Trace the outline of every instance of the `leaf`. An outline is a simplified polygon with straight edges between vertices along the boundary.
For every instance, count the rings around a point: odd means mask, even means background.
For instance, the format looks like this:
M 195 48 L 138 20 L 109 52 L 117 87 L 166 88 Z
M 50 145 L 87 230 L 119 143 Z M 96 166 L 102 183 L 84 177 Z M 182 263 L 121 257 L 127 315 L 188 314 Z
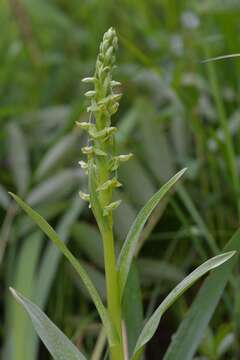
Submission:
M 210 259 L 205 262 L 192 272 L 181 282 L 175 287 L 158 307 L 150 318 L 147 322 L 142 331 L 138 339 L 132 359 L 134 360 L 138 358 L 144 346 L 152 337 L 157 329 L 159 323 L 162 316 L 171 305 L 191 286 L 195 283 L 198 279 L 209 271 L 219 266 L 231 258 L 236 252 L 235 251 L 231 251 L 226 253 L 218 255 Z
M 143 322 L 143 308 L 141 292 L 140 285 L 140 279 L 139 275 L 138 268 L 135 261 L 132 262 L 124 293 L 123 300 L 123 314 L 126 333 L 126 340 L 128 343 L 128 352 L 130 356 L 132 355 L 137 339 L 141 331 L 142 326 Z
M 183 175 L 186 170 L 185 168 L 179 172 L 173 177 L 165 184 L 161 188 L 158 192 L 154 194 L 146 204 L 140 211 L 131 227 L 120 253 L 118 261 L 118 268 L 119 276 L 120 292 L 122 297 L 124 289 L 126 283 L 132 260 L 134 256 L 135 251 L 138 241 L 140 235 L 143 228 L 151 213 L 161 200 Z
M 8 132 L 9 160 L 14 182 L 15 182 L 18 192 L 21 195 L 25 194 L 28 188 L 30 177 L 29 159 L 27 146 L 26 139 L 20 127 L 15 123 L 11 123 L 8 127 Z
M 211 273 L 209 277 L 205 281 L 202 286 L 185 318 L 174 336 L 165 356 L 163 360 L 175 360 L 177 355 L 182 359 L 188 360 L 192 359 L 202 339 L 204 333 L 220 299 L 223 291 L 231 275 L 234 266 L 237 261 L 237 257 L 235 257 L 225 265 Z M 224 251 L 236 250 L 240 251 L 240 230 L 238 230 L 229 241 L 224 248 Z
M 5 209 L 7 209 L 9 207 L 10 203 L 10 199 L 7 192 L 5 188 L 0 184 L 0 205 Z
M 46 304 L 48 297 L 57 269 L 62 253 L 55 247 L 53 243 L 49 242 L 49 243 L 46 247 L 39 266 L 38 274 L 36 280 L 36 295 L 37 305 L 43 308 Z M 70 236 L 72 224 L 74 223 L 85 206 L 85 203 L 80 201 L 78 194 L 73 200 L 71 204 L 69 204 L 68 209 L 60 219 L 56 227 L 57 231 L 61 237 L 61 239 L 64 243 L 68 242 Z
M 240 57 L 240 53 L 233 53 L 235 54 L 230 54 L 214 57 L 203 60 L 202 63 L 205 63 L 215 61 L 224 60 L 232 58 Z
M 14 297 L 20 305 L 22 305 L 30 317 L 32 321 L 34 328 L 54 359 L 57 360 L 87 360 L 84 356 L 61 331 L 57 328 L 55 324 L 51 322 L 49 318 L 40 310 L 40 308 L 12 288 L 10 289 Z
M 53 242 L 68 260 L 70 262 L 81 278 L 89 292 L 96 307 L 98 311 L 100 317 L 104 326 L 111 345 L 115 343 L 115 337 L 116 333 L 113 328 L 109 318 L 106 310 L 96 289 L 84 268 L 80 264 L 78 260 L 72 254 L 58 235 L 48 223 L 35 211 L 20 198 L 16 195 L 11 193 L 10 194 L 15 200 L 18 204 L 31 218 L 41 229 Z
M 141 138 L 142 152 L 145 162 L 149 168 L 156 178 L 161 180 L 161 182 L 165 182 L 175 173 L 174 168 L 174 163 L 170 145 L 169 144 L 167 139 L 166 132 L 164 128 L 159 120 L 159 115 L 155 107 L 144 99 L 140 102 L 141 110 L 140 120 L 141 134 Z M 148 121 L 146 121 L 145 115 L 147 111 L 148 117 Z
M 27 201 L 31 206 L 35 206 L 41 204 L 46 201 L 54 199 L 55 200 L 61 198 L 68 193 L 71 192 L 74 187 L 79 183 L 81 176 L 80 172 L 73 169 L 64 170 L 60 171 L 55 175 L 50 177 L 46 180 L 42 182 L 38 185 L 28 194 Z
M 39 231 L 32 234 L 25 239 L 18 253 L 17 260 L 15 258 L 14 273 L 14 286 L 26 295 L 30 297 L 35 296 L 35 274 L 42 246 L 43 234 Z M 11 319 L 9 326 L 9 334 L 6 336 L 11 336 L 12 340 L 12 354 L 11 359 L 17 360 L 21 360 L 25 358 L 30 359 L 36 358 L 37 346 L 37 337 L 32 328 L 32 324 L 24 311 L 11 298 L 11 301 L 7 301 L 6 306 L 8 307 L 7 311 L 9 312 Z
M 57 166 L 55 165 L 58 164 L 64 160 L 69 154 L 72 150 L 78 138 L 78 133 L 74 132 L 66 135 L 62 138 L 53 146 L 47 152 L 44 156 L 39 165 L 36 171 L 36 177 L 37 179 L 41 179 L 53 169 Z

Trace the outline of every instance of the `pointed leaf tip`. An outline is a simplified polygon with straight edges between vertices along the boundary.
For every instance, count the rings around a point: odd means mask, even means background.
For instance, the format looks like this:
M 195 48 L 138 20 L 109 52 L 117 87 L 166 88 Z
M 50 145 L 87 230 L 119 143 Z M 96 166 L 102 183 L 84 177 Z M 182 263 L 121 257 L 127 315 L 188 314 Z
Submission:
M 145 325 L 142 330 L 137 341 L 135 348 L 134 354 L 132 358 L 133 360 L 137 359 L 142 350 L 144 346 L 153 336 L 157 328 L 162 316 L 175 301 L 187 290 L 194 284 L 197 280 L 208 272 L 216 268 L 229 260 L 233 256 L 236 254 L 236 251 L 230 251 L 225 253 L 218 255 L 206 261 L 198 267 L 182 280 L 168 295 L 162 302 L 154 312 Z
M 85 356 L 80 352 L 77 348 L 66 336 L 46 315 L 42 310 L 28 299 L 19 293 L 14 289 L 10 287 L 10 290 L 17 302 L 21 304 L 31 319 L 33 325 L 36 331 L 48 350 L 52 356 L 54 360 L 64 359 L 73 360 L 86 360 Z

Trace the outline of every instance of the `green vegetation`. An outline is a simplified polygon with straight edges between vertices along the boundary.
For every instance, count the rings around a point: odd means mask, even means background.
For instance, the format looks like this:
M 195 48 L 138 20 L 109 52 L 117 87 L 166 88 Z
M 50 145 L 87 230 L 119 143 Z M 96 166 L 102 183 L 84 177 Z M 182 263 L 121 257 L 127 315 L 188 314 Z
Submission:
M 1 57 L 1 149 L 0 200 L 2 221 L 0 249 L 1 277 L 1 354 L 4 359 L 49 359 L 46 347 L 55 359 L 121 359 L 126 358 L 139 359 L 145 347 L 145 359 L 237 359 L 239 355 L 239 295 L 237 255 L 228 260 L 240 246 L 239 222 L 240 206 L 239 183 L 238 56 L 207 62 L 202 60 L 239 52 L 238 27 L 239 5 L 233 1 L 220 3 L 206 0 L 198 4 L 190 1 L 90 1 L 84 2 L 12 0 L 0 5 L 2 30 Z M 102 34 L 113 25 L 119 39 L 118 53 L 115 31 L 106 32 L 93 78 L 85 78 L 92 74 Z M 10 285 L 16 299 L 26 310 L 46 348 L 40 343 L 27 315 L 7 290 Z M 226 261 L 205 280 L 199 280 L 185 295 L 181 294 L 201 276 Z M 88 86 L 80 83 L 81 77 L 92 84 L 85 101 L 82 95 Z M 183 295 L 162 319 L 162 315 L 179 295 Z M 187 167 L 184 180 L 174 185 L 183 173 L 176 170 Z M 120 98 L 119 91 L 123 92 L 119 111 L 115 114 Z M 174 197 L 168 191 L 174 186 L 176 190 Z M 112 70 L 114 75 L 123 85 L 112 80 Z M 88 160 L 80 156 L 81 146 Z M 11 191 L 17 203 L 6 192 Z M 91 203 L 90 212 L 84 200 Z M 89 124 L 87 106 L 91 115 Z M 23 208 L 30 218 L 18 206 Z

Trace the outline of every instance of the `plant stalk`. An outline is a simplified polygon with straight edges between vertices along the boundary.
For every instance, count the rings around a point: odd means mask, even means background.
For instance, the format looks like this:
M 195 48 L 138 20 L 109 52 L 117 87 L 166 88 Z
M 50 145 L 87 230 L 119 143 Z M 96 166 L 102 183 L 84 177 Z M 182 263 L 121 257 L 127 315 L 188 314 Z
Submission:
M 124 360 L 124 356 L 122 336 L 121 325 L 121 309 L 118 279 L 116 268 L 116 261 L 115 257 L 114 244 L 113 233 L 111 227 L 102 234 L 103 239 L 104 255 L 105 271 L 106 283 L 107 299 L 109 315 L 116 329 L 119 339 L 119 343 L 115 346 L 110 348 L 110 354 L 112 360 Z

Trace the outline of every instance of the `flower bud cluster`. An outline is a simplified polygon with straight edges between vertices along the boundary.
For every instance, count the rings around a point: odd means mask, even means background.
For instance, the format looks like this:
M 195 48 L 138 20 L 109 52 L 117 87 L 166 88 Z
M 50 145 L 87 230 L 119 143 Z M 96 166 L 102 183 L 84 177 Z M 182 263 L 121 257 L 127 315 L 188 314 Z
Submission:
M 79 163 L 82 169 L 88 174 L 90 164 L 94 170 L 95 192 L 103 217 L 111 215 L 112 211 L 118 207 L 121 201 L 112 201 L 112 193 L 113 189 L 122 186 L 117 177 L 117 170 L 121 162 L 128 161 L 133 154 L 123 155 L 114 155 L 114 138 L 117 128 L 111 125 L 111 116 L 117 111 L 121 94 L 116 92 L 116 88 L 120 87 L 120 83 L 112 79 L 112 73 L 115 66 L 116 52 L 118 45 L 118 40 L 114 29 L 110 28 L 104 35 L 100 47 L 94 76 L 85 78 L 82 81 L 93 85 L 93 90 L 86 91 L 85 96 L 90 100 L 90 104 L 87 110 L 90 113 L 89 122 L 77 122 L 77 126 L 87 132 L 89 137 L 89 144 L 82 148 L 82 153 L 87 156 L 87 162 L 81 160 Z M 81 198 L 89 202 L 92 207 L 91 194 L 80 193 Z

